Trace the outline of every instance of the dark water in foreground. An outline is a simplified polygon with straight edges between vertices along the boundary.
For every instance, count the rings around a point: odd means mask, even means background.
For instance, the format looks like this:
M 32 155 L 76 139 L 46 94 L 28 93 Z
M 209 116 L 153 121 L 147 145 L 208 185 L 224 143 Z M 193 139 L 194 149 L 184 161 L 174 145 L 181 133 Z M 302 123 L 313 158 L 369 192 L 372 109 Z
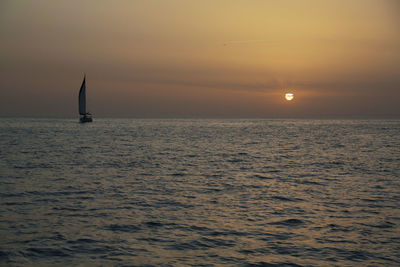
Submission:
M 94 123 L 81 125 L 74 119 L 0 119 L 0 266 L 21 265 L 166 266 L 282 266 L 356 266 L 400 266 L 400 121 L 342 120 L 172 120 L 96 119 Z

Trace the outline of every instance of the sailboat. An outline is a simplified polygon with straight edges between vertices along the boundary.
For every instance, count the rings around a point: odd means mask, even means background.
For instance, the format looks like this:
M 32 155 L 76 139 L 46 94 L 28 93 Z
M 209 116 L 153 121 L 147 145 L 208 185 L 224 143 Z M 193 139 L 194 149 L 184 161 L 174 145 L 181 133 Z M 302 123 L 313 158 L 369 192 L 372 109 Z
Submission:
M 92 117 L 90 113 L 86 112 L 86 77 L 84 74 L 84 78 L 79 92 L 79 109 L 80 119 L 80 123 L 91 122 L 92 122 Z

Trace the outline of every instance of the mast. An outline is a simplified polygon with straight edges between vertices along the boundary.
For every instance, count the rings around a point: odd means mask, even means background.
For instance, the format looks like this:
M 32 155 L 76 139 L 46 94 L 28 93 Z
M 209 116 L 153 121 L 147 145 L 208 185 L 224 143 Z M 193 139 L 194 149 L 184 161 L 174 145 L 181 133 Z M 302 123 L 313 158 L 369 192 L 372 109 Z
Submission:
M 79 114 L 82 115 L 86 115 L 86 85 L 85 81 L 86 75 L 84 75 L 84 77 L 79 93 Z

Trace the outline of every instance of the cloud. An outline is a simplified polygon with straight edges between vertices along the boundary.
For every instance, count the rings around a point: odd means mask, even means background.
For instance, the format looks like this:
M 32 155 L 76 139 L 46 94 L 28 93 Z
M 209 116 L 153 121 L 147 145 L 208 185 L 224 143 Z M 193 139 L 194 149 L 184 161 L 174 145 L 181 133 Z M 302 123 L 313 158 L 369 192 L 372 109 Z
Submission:
M 258 44 L 273 45 L 277 45 L 280 43 L 276 41 L 262 40 L 233 40 L 231 41 L 227 41 L 223 43 L 224 46 L 233 45 L 239 45 L 254 44 Z

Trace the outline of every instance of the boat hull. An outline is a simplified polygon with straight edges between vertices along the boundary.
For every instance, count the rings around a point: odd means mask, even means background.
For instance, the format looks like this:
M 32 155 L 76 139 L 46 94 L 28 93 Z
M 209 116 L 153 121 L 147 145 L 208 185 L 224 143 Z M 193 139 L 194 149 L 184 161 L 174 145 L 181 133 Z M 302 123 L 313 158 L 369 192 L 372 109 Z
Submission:
M 84 116 L 86 117 L 81 117 L 80 119 L 80 123 L 92 122 L 93 121 L 91 117 L 90 117 Z

